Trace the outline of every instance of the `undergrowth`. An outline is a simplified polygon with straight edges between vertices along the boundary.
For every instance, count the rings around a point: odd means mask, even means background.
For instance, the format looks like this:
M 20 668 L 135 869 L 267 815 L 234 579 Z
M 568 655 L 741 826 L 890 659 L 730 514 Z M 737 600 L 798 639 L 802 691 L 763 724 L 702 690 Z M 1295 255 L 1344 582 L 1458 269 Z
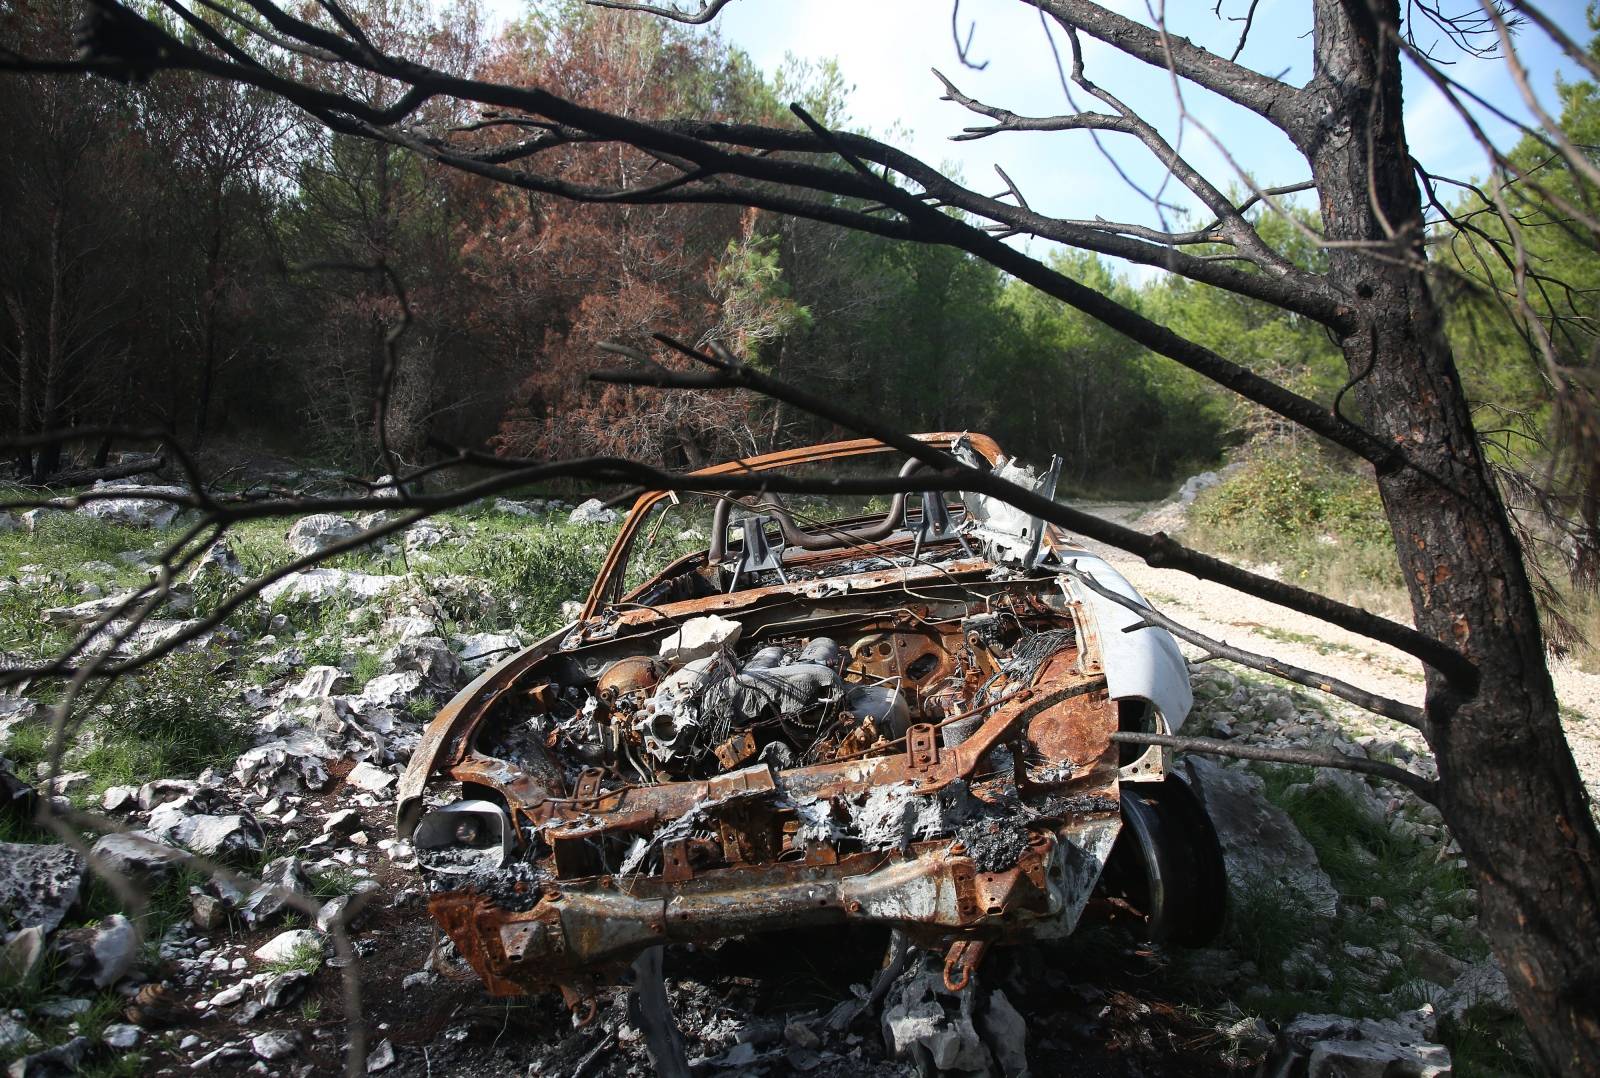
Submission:
M 217 650 L 179 651 L 152 665 L 116 681 L 99 711 L 86 727 L 92 744 L 70 763 L 92 773 L 97 791 L 111 785 L 142 783 L 152 777 L 184 777 L 196 775 L 208 767 L 226 767 L 249 743 L 244 714 L 217 669 L 228 658 Z
M 1185 542 L 1209 552 L 1252 563 L 1276 565 L 1284 579 L 1352 602 L 1388 609 L 1403 608 L 1405 594 L 1386 517 L 1373 478 L 1336 465 L 1312 447 L 1282 445 L 1262 452 L 1229 478 L 1199 495 L 1191 507 L 1182 537 Z
M 1389 526 L 1374 480 L 1368 473 L 1337 464 L 1313 446 L 1281 444 L 1251 456 L 1237 472 L 1195 498 L 1180 536 L 1183 542 L 1205 552 L 1261 566 L 1275 565 L 1282 578 L 1348 603 L 1409 618 L 1410 609 Z M 1600 673 L 1600 593 L 1573 584 L 1553 542 L 1530 547 L 1530 575 L 1548 581 L 1548 593 L 1540 603 L 1545 630 L 1582 671 Z M 1538 520 L 1529 520 L 1531 529 L 1540 531 Z

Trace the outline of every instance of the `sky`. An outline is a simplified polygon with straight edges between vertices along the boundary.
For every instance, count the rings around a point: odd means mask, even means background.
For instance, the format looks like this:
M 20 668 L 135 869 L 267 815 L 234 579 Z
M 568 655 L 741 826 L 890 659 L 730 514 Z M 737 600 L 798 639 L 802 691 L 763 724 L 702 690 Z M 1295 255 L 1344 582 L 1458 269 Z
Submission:
M 715 32 L 747 53 L 770 76 L 792 55 L 807 61 L 834 59 L 850 87 L 849 122 L 933 164 L 951 164 L 968 185 L 994 195 L 1004 189 L 994 165 L 1006 169 L 1035 210 L 1058 216 L 1159 225 L 1153 205 L 1118 176 L 1086 132 L 1006 133 L 963 143 L 949 140 L 964 127 L 987 121 L 940 97 L 943 91 L 929 68 L 936 67 L 971 97 L 1030 116 L 1071 112 L 1038 10 L 1014 0 L 964 0 L 958 5 L 962 38 L 972 30 L 967 67 L 958 56 L 951 25 L 952 4 L 936 0 L 735 0 L 718 16 Z M 1183 84 L 1183 112 L 1194 119 L 1183 124 L 1170 75 L 1085 37 L 1085 72 L 1089 78 L 1151 120 L 1191 163 L 1223 190 L 1245 187 L 1239 172 L 1245 170 L 1262 186 L 1285 186 L 1308 178 L 1305 162 L 1268 122 L 1191 84 Z M 1413 155 L 1435 174 L 1481 178 L 1487 171 L 1483 153 L 1443 96 L 1408 62 L 1404 82 L 1407 133 Z M 1299 86 L 1311 75 L 1310 6 L 1303 0 L 1261 0 L 1240 62 Z M 1531 117 L 1502 58 L 1478 59 L 1444 47 L 1449 73 L 1504 111 L 1523 119 Z M 1213 0 L 1174 0 L 1166 6 L 1169 29 L 1225 56 L 1233 51 L 1242 25 L 1212 15 Z M 1580 71 L 1535 27 L 1518 35 L 1518 49 L 1536 91 L 1552 114 L 1559 114 L 1554 92 L 1556 76 L 1577 79 Z M 1146 192 L 1160 188 L 1165 170 L 1129 135 L 1101 134 L 1102 142 Z M 1588 41 L 1583 0 L 1544 0 L 1543 9 L 1576 40 Z M 1502 146 L 1516 140 L 1511 126 L 1485 114 L 1485 129 Z M 1136 19 L 1149 20 L 1146 0 L 1110 0 L 1109 5 Z M 1162 197 L 1198 212 L 1197 202 L 1173 180 Z M 490 0 L 490 8 L 504 17 L 522 12 L 520 0 Z M 1243 14 L 1249 0 L 1223 0 L 1223 16 Z M 1064 63 L 1069 59 L 1065 37 L 1056 29 L 1053 37 Z M 1445 0 L 1446 4 L 1475 9 L 1475 0 Z M 1092 104 L 1073 86 L 1080 106 Z

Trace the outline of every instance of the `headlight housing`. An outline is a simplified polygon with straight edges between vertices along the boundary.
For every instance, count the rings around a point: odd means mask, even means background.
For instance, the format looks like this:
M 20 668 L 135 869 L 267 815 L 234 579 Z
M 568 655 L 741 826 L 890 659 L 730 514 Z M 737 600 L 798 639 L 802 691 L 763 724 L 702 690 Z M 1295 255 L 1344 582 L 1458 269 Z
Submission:
M 509 815 L 503 806 L 489 800 L 464 800 L 426 812 L 417 823 L 412 839 L 419 861 L 431 871 L 453 874 L 465 874 L 479 868 L 499 868 L 508 860 L 515 842 L 515 835 Z

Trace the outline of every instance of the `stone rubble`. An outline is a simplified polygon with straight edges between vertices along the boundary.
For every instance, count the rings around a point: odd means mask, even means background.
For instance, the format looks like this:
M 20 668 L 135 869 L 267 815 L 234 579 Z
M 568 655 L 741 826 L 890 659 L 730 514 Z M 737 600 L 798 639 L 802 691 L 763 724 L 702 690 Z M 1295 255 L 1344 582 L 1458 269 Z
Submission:
M 394 774 L 374 766 L 370 762 L 362 761 L 346 777 L 346 782 L 350 785 L 374 793 L 384 792 L 396 782 Z
M 616 510 L 607 507 L 599 499 L 591 498 L 577 506 L 569 515 L 569 521 L 576 524 L 595 525 L 611 525 L 617 523 L 618 517 Z
M 32 1053 L 43 1047 L 43 1042 L 18 1019 L 5 1015 L 0 1015 L 0 1052 L 8 1055 Z
M 67 1042 L 21 1058 L 12 1062 L 7 1070 L 8 1078 L 70 1078 L 80 1073 L 84 1063 L 95 1047 L 94 1043 L 84 1036 L 76 1036 Z
M 188 858 L 184 852 L 148 834 L 134 831 L 121 833 L 109 833 L 97 840 L 91 849 L 91 855 L 104 871 L 116 873 L 128 879 L 136 885 L 148 888 L 170 878 Z
M 945 986 L 941 959 L 925 954 L 920 962 L 914 963 L 891 989 L 881 1020 L 884 1040 L 893 1058 L 912 1061 L 922 1073 L 1020 1078 L 1028 1073 L 1026 1050 L 1027 1027 L 1002 991 L 973 986 L 957 994 Z
M 254 1036 L 250 1041 L 251 1049 L 258 1058 L 267 1061 L 275 1061 L 283 1059 L 296 1053 L 299 1049 L 302 1038 L 298 1032 L 271 1031 Z
M 212 543 L 194 564 L 184 578 L 185 583 L 191 587 L 214 580 L 225 581 L 242 579 L 246 573 L 230 543 L 224 538 Z
M 58 974 L 70 982 L 81 982 L 102 989 L 117 984 L 134 971 L 140 960 L 140 938 L 132 922 L 122 914 L 111 914 L 97 925 L 64 930 L 55 935 L 54 946 Z
M 535 500 L 524 500 L 520 501 L 502 498 L 495 498 L 490 506 L 493 511 L 506 515 L 523 518 L 542 516 L 546 510 L 547 503 Z
M 396 1055 L 391 1041 L 386 1038 L 379 1041 L 375 1048 L 370 1052 L 366 1060 L 365 1069 L 368 1074 L 375 1074 L 383 1071 L 394 1065 L 396 1061 Z
M 397 576 L 377 575 L 340 569 L 314 568 L 289 574 L 262 589 L 258 597 L 269 606 L 281 601 L 302 604 L 315 604 L 337 597 L 352 599 L 375 599 L 391 593 L 405 586 L 405 578 Z
M 1431 1041 L 1436 1027 L 1430 1007 L 1391 1020 L 1357 1019 L 1333 1015 L 1300 1015 L 1281 1030 L 1261 1069 L 1262 1078 L 1446 1078 L 1453 1073 L 1449 1050 Z
M 156 497 L 139 497 L 140 494 L 185 498 L 191 497 L 189 489 L 180 486 L 143 484 L 133 479 L 96 481 L 91 489 L 95 492 L 114 491 L 118 497 L 87 502 L 75 510 L 79 514 L 113 524 L 141 528 L 165 528 L 171 526 L 183 510 L 181 506 Z
M 253 952 L 255 957 L 266 963 L 282 962 L 297 957 L 298 953 L 313 947 L 320 948 L 323 938 L 320 933 L 307 929 L 291 929 L 278 934 Z
M 1312 912 L 1330 919 L 1338 912 L 1338 890 L 1319 864 L 1314 851 L 1287 815 L 1264 798 L 1264 781 L 1244 767 L 1228 767 L 1203 757 L 1189 756 L 1183 763 L 1218 833 L 1232 891 L 1237 898 L 1256 888 L 1287 889 L 1298 895 Z
M 47 953 L 47 933 L 41 925 L 33 925 L 11 933 L 0 950 L 0 976 L 5 984 L 27 986 L 35 982 L 42 970 Z
M 484 672 L 489 666 L 506 658 L 523 648 L 524 640 L 515 634 L 478 633 L 453 637 L 452 642 L 456 647 L 459 661 L 465 669 L 474 675 Z

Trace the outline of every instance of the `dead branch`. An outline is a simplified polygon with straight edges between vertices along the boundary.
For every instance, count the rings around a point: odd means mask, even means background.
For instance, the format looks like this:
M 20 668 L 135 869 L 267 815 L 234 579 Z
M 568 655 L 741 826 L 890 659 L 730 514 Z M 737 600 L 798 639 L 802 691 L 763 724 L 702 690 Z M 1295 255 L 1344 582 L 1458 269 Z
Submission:
M 1061 504 L 962 463 L 941 450 L 933 449 L 893 428 L 860 415 L 828 399 L 759 372 L 723 353 L 705 352 L 658 334 L 659 341 L 711 368 L 711 372 L 673 372 L 656 366 L 645 370 L 596 372 L 592 377 L 602 381 L 671 389 L 751 389 L 878 440 L 928 464 L 961 489 L 995 496 L 1049 522 L 1143 557 L 1150 566 L 1179 569 L 1316 617 L 1395 647 L 1436 668 L 1470 695 L 1477 673 L 1462 654 L 1408 627 L 1295 586 L 1249 572 L 1179 544 L 1162 533 L 1148 535 Z M 637 355 L 635 350 L 612 346 L 620 354 Z
M 166 464 L 166 458 L 159 453 L 150 455 L 140 455 L 116 464 L 97 467 L 64 470 L 56 472 L 46 482 L 37 486 L 50 487 L 65 487 L 86 486 L 103 481 L 148 474 L 160 471 Z M 36 485 L 25 481 L 19 485 L 30 486 Z
M 1181 625 L 1159 611 L 1111 590 L 1081 571 L 1069 560 L 1064 572 L 1102 597 L 1137 613 L 1144 620 L 1123 630 L 1129 632 L 1153 626 L 1161 628 L 1175 636 L 1205 650 L 1209 657 L 1220 658 L 1310 688 L 1324 692 L 1362 708 L 1422 731 L 1425 719 L 1422 709 L 1359 688 L 1341 680 L 1226 644 Z
M 1251 745 L 1235 741 L 1127 731 L 1116 731 L 1109 736 L 1113 743 L 1158 745 L 1182 751 L 1241 759 L 1352 771 L 1390 780 L 1402 785 L 1430 804 L 1436 803 L 1438 795 L 1436 782 L 1394 765 L 1344 753 L 1326 753 L 1305 749 Z
M 677 8 L 630 2 L 626 0 L 585 0 L 592 6 L 619 10 L 641 12 L 669 19 L 678 22 L 695 25 L 705 24 L 713 20 L 721 10 L 729 4 L 732 0 L 702 0 L 698 10 L 689 13 Z

